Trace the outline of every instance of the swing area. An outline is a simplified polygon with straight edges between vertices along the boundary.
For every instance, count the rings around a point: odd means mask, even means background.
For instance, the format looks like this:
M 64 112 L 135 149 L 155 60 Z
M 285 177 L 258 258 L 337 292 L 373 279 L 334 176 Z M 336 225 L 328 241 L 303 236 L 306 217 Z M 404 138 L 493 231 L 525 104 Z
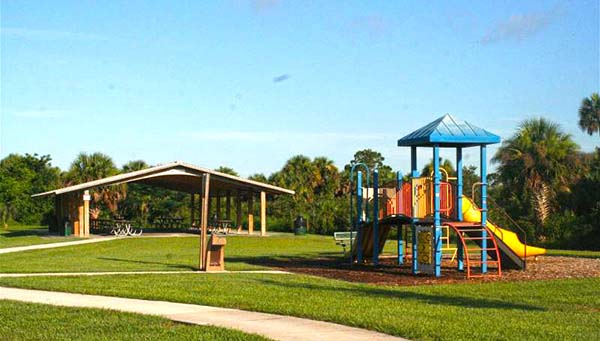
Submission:
M 487 145 L 499 143 L 501 137 L 447 114 L 438 119 L 398 140 L 398 147 L 410 147 L 411 154 L 410 177 L 408 181 L 403 181 L 402 174 L 397 172 L 395 187 L 379 187 L 379 169 L 370 170 L 364 163 L 353 164 L 350 177 L 354 188 L 350 198 L 352 230 L 349 234 L 350 251 L 349 256 L 352 264 L 379 264 L 381 254 L 391 231 L 396 228 L 397 244 L 397 265 L 410 264 L 413 275 L 428 274 L 440 278 L 443 252 L 450 252 L 451 262 L 455 261 L 457 270 L 466 273 L 466 278 L 485 277 L 501 277 L 503 269 L 526 269 L 526 259 L 547 253 L 545 249 L 527 245 L 525 232 L 518 234 L 495 224 L 488 219 L 487 176 Z M 471 199 L 463 194 L 463 148 L 479 147 L 480 155 L 480 182 L 473 183 Z M 419 147 L 431 148 L 433 152 L 433 172 L 428 176 L 421 176 L 417 169 L 417 151 Z M 457 177 L 451 177 L 440 165 L 440 148 L 454 148 L 456 152 Z M 456 240 L 456 248 L 450 243 L 451 239 Z M 478 188 L 479 196 L 475 199 L 475 193 Z M 408 240 L 411 247 L 407 250 Z

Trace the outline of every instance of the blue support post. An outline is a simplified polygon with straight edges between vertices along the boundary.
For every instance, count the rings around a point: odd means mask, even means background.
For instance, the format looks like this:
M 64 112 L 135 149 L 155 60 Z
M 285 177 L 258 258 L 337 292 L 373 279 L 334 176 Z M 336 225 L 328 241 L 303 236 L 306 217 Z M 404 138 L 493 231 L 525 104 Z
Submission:
M 357 263 L 363 263 L 363 250 L 362 246 L 363 230 L 363 213 L 362 204 L 363 200 L 362 179 L 362 172 L 358 170 L 357 175 L 357 186 L 356 190 L 357 196 L 357 227 L 358 231 L 357 240 Z
M 417 275 L 418 271 L 418 250 L 417 243 L 416 224 L 418 220 L 416 217 L 416 205 L 414 189 L 414 182 L 411 191 L 412 208 L 411 219 L 412 245 L 412 273 Z M 416 146 L 411 146 L 411 176 L 413 179 L 418 177 L 419 175 L 417 168 L 417 150 Z
M 487 273 L 487 231 L 485 228 L 487 221 L 487 159 L 486 146 L 481 144 L 480 151 L 480 159 L 481 181 L 481 225 L 483 226 L 482 233 L 482 240 L 481 247 L 482 245 L 481 258 L 482 263 L 481 266 L 481 273 Z
M 404 241 L 402 235 L 403 228 L 400 224 L 397 228 L 397 234 L 398 256 L 398 265 L 404 264 Z M 397 190 L 397 194 L 399 198 L 396 203 L 397 207 L 396 211 L 400 213 L 400 209 L 402 206 L 402 189 L 403 183 L 402 174 L 399 170 L 396 175 L 396 179 L 397 183 L 396 186 Z
M 462 147 L 457 147 L 456 152 L 457 176 L 457 182 L 456 209 L 456 217 L 459 222 L 463 221 L 462 203 L 463 197 L 463 168 L 462 151 Z M 457 239 L 457 267 L 459 271 L 464 271 L 464 252 L 462 243 Z
M 377 168 L 373 172 L 373 234 L 373 250 L 372 261 L 375 266 L 378 265 L 379 253 L 380 252 L 379 247 L 379 202 L 378 187 L 379 173 Z
M 433 149 L 434 187 L 434 232 L 435 230 L 434 239 L 434 247 L 435 253 L 434 258 L 435 274 L 436 278 L 441 276 L 441 265 L 442 255 L 441 246 L 442 248 L 441 242 L 442 230 L 441 232 L 440 200 L 441 202 L 440 193 L 440 174 L 439 145 L 434 145 Z

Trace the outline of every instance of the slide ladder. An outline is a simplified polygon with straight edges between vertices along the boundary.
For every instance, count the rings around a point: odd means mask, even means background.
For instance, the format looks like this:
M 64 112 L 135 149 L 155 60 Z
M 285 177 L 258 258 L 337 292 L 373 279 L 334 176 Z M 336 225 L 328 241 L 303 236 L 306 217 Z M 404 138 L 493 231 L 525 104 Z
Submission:
M 464 254 L 463 258 L 467 273 L 467 278 L 484 277 L 497 277 L 501 276 L 501 258 L 497 243 L 493 233 L 487 228 L 479 224 L 464 222 L 445 222 L 444 225 L 451 227 L 456 233 L 462 246 Z M 483 252 L 489 257 L 485 260 L 488 266 L 486 274 L 482 272 L 482 261 L 481 256 Z M 486 248 L 481 247 L 485 238 L 486 242 Z M 484 231 L 486 232 L 486 236 L 484 237 Z

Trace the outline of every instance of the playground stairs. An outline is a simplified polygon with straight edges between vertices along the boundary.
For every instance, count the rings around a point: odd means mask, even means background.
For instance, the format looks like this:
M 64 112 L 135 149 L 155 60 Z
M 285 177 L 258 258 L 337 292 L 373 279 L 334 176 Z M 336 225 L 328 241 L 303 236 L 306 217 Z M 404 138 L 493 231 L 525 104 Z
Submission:
M 463 248 L 464 252 L 463 259 L 467 274 L 467 278 L 486 277 L 497 277 L 501 276 L 502 260 L 494 234 L 488 229 L 482 225 L 466 222 L 447 222 L 443 224 L 452 228 L 456 233 Z M 487 272 L 482 273 L 482 261 L 481 256 L 484 251 L 487 256 L 486 262 L 487 264 Z M 483 240 L 486 240 L 486 249 L 482 248 Z M 484 237 L 484 231 L 487 232 Z

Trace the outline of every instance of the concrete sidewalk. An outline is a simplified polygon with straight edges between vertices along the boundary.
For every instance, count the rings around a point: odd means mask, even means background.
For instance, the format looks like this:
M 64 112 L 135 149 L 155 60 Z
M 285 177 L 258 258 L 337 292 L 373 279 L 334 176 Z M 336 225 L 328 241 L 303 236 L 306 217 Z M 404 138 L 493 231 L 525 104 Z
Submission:
M 15 247 L 5 248 L 0 249 L 0 254 L 4 254 L 18 252 L 33 250 L 46 249 L 63 247 L 68 246 L 80 245 L 108 241 L 118 239 L 118 237 L 106 236 L 99 236 L 93 238 L 73 241 L 52 243 L 31 245 Z
M 330 340 L 334 341 L 345 340 L 404 340 L 389 335 L 332 323 L 279 315 L 215 307 L 159 301 L 153 301 L 134 299 L 33 290 L 0 287 L 0 299 L 4 299 L 61 306 L 108 309 L 150 315 L 162 316 L 175 321 L 200 325 L 210 325 L 240 330 L 249 333 L 259 334 L 277 340 Z

